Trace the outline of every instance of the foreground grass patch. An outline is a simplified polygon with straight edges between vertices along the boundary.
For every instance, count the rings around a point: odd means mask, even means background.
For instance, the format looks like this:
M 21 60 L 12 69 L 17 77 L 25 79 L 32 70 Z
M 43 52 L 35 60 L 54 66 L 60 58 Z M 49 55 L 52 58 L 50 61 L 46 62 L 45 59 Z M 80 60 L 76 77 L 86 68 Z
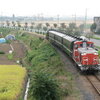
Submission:
M 22 67 L 18 65 L 0 65 L 0 100 L 17 100 L 15 99 L 19 97 L 16 96 L 19 96 L 22 91 L 23 83 L 24 85 L 24 80 L 26 75 L 26 71 L 25 68 Z
M 12 54 L 7 54 L 7 57 L 9 60 L 13 60 L 14 56 L 13 52 Z

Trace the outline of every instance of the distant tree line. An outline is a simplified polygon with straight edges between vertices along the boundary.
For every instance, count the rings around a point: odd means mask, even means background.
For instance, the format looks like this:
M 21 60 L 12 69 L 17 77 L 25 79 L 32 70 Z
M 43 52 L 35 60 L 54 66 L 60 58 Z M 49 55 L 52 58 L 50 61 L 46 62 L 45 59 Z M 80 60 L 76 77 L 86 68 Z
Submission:
M 53 29 L 62 31 L 68 34 L 77 35 L 82 35 L 80 34 L 84 32 L 84 24 L 82 24 L 78 26 L 74 23 L 69 23 L 69 25 L 66 25 L 66 23 L 59 23 L 61 24 L 53 23 L 52 25 L 49 23 L 48 22 L 43 24 L 44 23 L 38 23 L 32 22 L 30 23 L 26 22 L 22 23 L 19 21 L 14 22 L 14 21 L 11 22 L 7 20 L 5 23 L 2 23 L 2 26 L 13 27 L 18 27 L 19 29 L 22 28 L 25 30 L 29 29 L 32 30 L 34 30 L 32 29 L 39 31 L 37 32 L 41 32 L 41 30 L 46 31 L 49 29 Z

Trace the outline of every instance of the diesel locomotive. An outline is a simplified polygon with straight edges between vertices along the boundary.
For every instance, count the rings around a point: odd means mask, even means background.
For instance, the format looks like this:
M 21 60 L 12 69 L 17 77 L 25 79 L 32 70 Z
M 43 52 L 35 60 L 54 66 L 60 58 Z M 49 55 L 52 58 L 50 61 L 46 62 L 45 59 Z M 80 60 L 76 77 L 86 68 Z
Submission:
M 98 51 L 95 49 L 94 48 L 94 43 L 90 41 L 85 39 L 86 38 L 80 37 L 81 38 L 65 34 L 62 32 L 57 31 L 53 30 L 48 30 L 46 38 L 52 43 L 56 44 L 58 46 L 62 49 L 74 60 L 75 64 L 79 67 L 81 71 L 85 71 L 94 70 L 98 71 L 100 70 L 99 57 Z

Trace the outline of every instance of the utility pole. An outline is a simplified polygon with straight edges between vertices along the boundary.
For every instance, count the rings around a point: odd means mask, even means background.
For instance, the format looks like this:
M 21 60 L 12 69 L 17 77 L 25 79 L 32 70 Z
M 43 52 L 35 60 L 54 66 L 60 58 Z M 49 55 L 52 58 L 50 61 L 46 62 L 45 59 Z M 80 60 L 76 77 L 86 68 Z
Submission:
M 59 13 L 57 16 L 58 26 L 59 28 Z
M 13 13 L 12 18 L 14 22 L 15 20 L 15 15 Z
M 85 14 L 85 21 L 84 26 L 84 30 L 86 33 L 86 29 L 87 19 L 87 9 L 86 7 Z
M 76 12 L 75 15 L 72 15 L 74 23 L 76 24 Z

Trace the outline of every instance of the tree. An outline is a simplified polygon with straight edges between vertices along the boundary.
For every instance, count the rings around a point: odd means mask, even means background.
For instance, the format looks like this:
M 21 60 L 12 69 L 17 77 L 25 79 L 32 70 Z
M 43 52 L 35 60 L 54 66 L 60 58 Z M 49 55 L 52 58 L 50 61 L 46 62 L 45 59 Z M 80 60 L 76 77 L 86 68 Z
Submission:
M 80 24 L 82 25 L 79 25 L 79 28 L 81 32 L 82 34 L 84 30 L 84 24 Z
M 55 23 L 53 24 L 54 28 L 57 28 L 57 24 Z
M 29 23 L 25 22 L 25 26 L 23 27 L 28 28 L 28 24 Z
M 75 25 L 77 24 L 73 23 L 69 23 L 69 27 L 66 29 L 66 33 L 69 34 L 73 35 L 74 36 L 80 36 L 81 34 L 80 28 Z
M 35 27 L 38 29 L 38 33 L 41 28 L 42 30 L 42 23 L 40 23 Z
M 21 26 L 20 21 L 17 21 L 17 25 L 20 29 Z
M 69 23 L 69 28 L 74 29 L 76 29 L 76 24 L 74 23 Z
M 32 30 L 35 24 L 34 22 L 31 22 L 31 25 L 30 27 Z
M 30 93 L 31 97 L 35 98 L 37 100 L 60 100 L 60 96 L 59 89 L 60 91 L 59 87 L 60 88 L 57 82 L 54 78 L 54 77 L 44 72 L 36 72 L 33 76 L 33 78 L 31 82 L 30 89 Z
M 37 26 L 38 29 L 41 29 L 42 27 L 42 23 L 39 23 Z
M 2 21 L 1 26 L 4 26 L 5 23 L 3 22 Z
M 96 23 L 93 23 L 90 28 L 90 30 L 94 33 L 96 29 L 97 26 Z
M 45 23 L 47 27 L 47 28 L 51 25 L 49 23 Z
M 90 38 L 92 38 L 94 34 L 93 32 L 90 32 L 86 34 L 86 36 L 90 41 Z
M 7 19 L 6 24 L 8 26 L 10 26 L 10 23 Z
M 47 31 L 47 27 L 44 26 L 43 29 L 45 31 Z
M 60 24 L 62 29 L 65 29 L 66 27 L 65 23 L 62 23 Z
M 12 26 L 15 27 L 15 23 L 16 22 L 12 21 Z

